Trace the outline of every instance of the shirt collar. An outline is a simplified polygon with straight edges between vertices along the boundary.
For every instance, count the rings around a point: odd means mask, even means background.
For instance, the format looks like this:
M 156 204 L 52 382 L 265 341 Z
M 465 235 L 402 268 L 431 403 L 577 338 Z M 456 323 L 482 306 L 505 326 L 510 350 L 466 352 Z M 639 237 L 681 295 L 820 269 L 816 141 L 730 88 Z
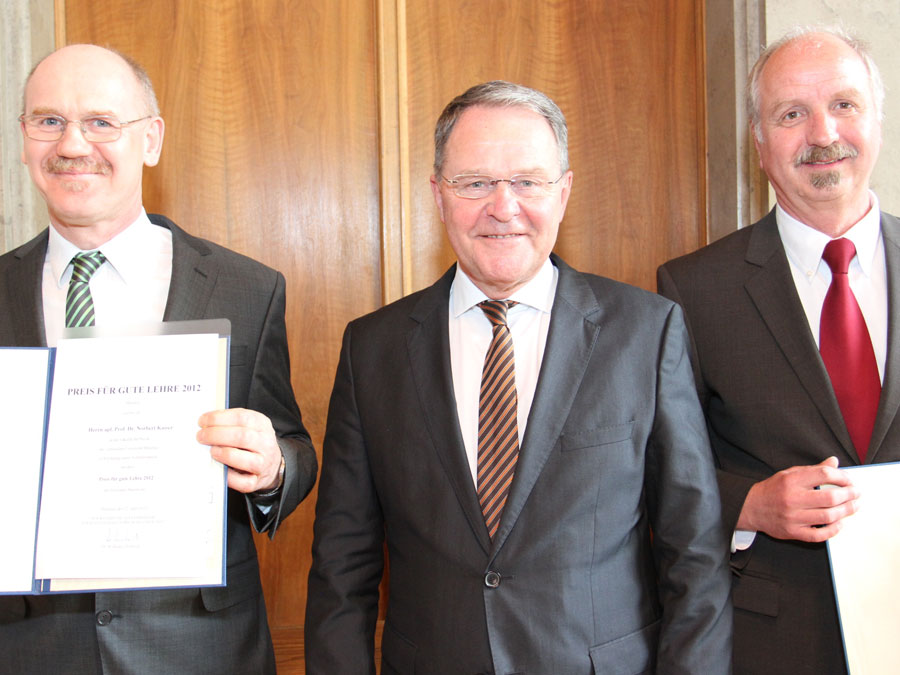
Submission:
M 533 278 L 511 295 L 508 299 L 550 314 L 555 296 L 558 277 L 557 269 L 548 257 Z M 484 292 L 480 290 L 462 270 L 457 263 L 455 278 L 451 287 L 450 300 L 450 312 L 452 317 L 458 317 L 488 298 Z
M 811 280 L 819 266 L 825 246 L 833 239 L 829 236 L 795 219 L 777 204 L 776 209 L 776 223 L 788 258 L 804 272 L 807 279 Z M 854 242 L 857 253 L 857 259 L 864 275 L 870 275 L 881 234 L 880 223 L 880 205 L 874 192 L 870 191 L 870 210 L 842 236 Z
M 116 271 L 126 283 L 143 273 L 148 261 L 144 254 L 148 238 L 152 236 L 155 228 L 143 209 L 136 220 L 114 237 L 99 247 L 107 261 Z M 57 232 L 51 224 L 49 228 L 49 238 L 46 259 L 50 262 L 54 278 L 61 289 L 68 282 L 72 256 L 80 252 L 84 252 Z

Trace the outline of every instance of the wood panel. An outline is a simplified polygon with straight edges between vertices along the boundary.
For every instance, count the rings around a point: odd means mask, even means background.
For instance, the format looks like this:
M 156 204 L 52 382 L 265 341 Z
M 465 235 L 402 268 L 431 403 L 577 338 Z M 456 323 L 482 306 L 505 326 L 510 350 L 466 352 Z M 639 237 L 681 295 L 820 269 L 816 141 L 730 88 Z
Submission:
M 702 245 L 706 226 L 702 0 L 649 0 L 637 4 L 605 0 L 223 0 L 213 1 L 145 0 L 138 4 L 103 0 L 65 0 L 66 41 L 114 45 L 144 63 L 156 84 L 168 130 L 161 163 L 144 178 L 147 210 L 166 213 L 189 230 L 266 262 L 285 273 L 288 285 L 287 317 L 295 392 L 317 448 L 321 448 L 327 404 L 344 323 L 405 292 L 428 285 L 454 260 L 434 208 L 428 181 L 433 161 L 433 124 L 446 102 L 472 84 L 491 79 L 510 79 L 545 91 L 563 108 L 570 126 L 570 159 L 576 180 L 556 250 L 573 265 L 652 289 L 657 264 Z M 302 673 L 302 626 L 315 494 L 285 524 L 274 542 L 257 539 L 280 673 Z
M 578 269 L 599 273 L 650 289 L 655 289 L 655 269 L 662 262 L 705 243 L 705 186 L 702 44 L 702 2 L 685 0 L 649 0 L 645 2 L 617 2 L 613 0 L 493 0 L 488 3 L 470 0 L 408 3 L 408 50 L 411 168 L 413 237 L 413 288 L 426 286 L 454 260 L 435 212 L 427 179 L 431 172 L 433 124 L 446 102 L 469 86 L 487 80 L 506 78 L 546 92 L 563 110 L 569 125 L 570 164 L 576 178 L 555 251 Z

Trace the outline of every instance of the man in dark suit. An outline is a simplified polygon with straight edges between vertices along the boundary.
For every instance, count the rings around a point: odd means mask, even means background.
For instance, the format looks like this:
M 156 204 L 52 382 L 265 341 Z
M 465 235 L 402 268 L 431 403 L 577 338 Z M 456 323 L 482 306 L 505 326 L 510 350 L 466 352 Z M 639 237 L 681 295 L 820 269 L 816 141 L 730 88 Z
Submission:
M 900 326 L 893 305 L 900 297 L 900 222 L 881 211 L 868 182 L 880 149 L 883 90 L 876 66 L 861 43 L 838 30 L 797 30 L 766 49 L 751 72 L 748 100 L 752 136 L 777 198 L 777 207 L 760 221 L 699 251 L 661 266 L 658 277 L 660 292 L 683 305 L 693 342 L 695 375 L 715 454 L 727 536 L 732 538 L 733 601 L 735 609 L 734 668 L 736 673 L 846 673 L 846 668 L 825 542 L 841 529 L 843 519 L 856 511 L 858 492 L 840 466 L 900 460 L 900 424 L 895 420 L 900 396 Z M 852 318 L 836 320 L 834 301 L 842 295 Z M 833 269 L 835 251 L 847 250 L 848 269 Z M 841 360 L 851 356 L 856 360 L 848 367 Z M 818 490 L 825 483 L 837 489 Z
M 390 562 L 389 592 L 382 644 L 382 673 L 566 673 L 637 672 L 724 673 L 729 667 L 731 618 L 714 472 L 701 412 L 692 382 L 681 312 L 674 304 L 635 288 L 573 270 L 551 252 L 571 189 L 565 119 L 556 104 L 539 92 L 502 81 L 475 86 L 448 105 L 437 124 L 433 193 L 458 261 L 435 285 L 353 322 L 346 329 L 328 417 L 308 591 L 305 649 L 308 674 L 374 673 L 373 645 L 385 540 Z
M 22 118 L 23 159 L 48 206 L 50 227 L 28 243 L 0 257 L 0 346 L 54 346 L 66 323 L 66 296 L 75 254 L 99 250 L 105 257 L 89 282 L 97 327 L 146 321 L 227 318 L 231 321 L 230 410 L 208 412 L 199 421 L 198 441 L 211 447 L 212 456 L 228 466 L 227 585 L 222 587 L 41 596 L 0 596 L 0 673 L 274 673 L 275 667 L 251 526 L 272 536 L 278 525 L 310 490 L 316 475 L 316 459 L 292 392 L 284 318 L 285 289 L 283 275 L 247 258 L 187 234 L 165 217 L 144 214 L 141 197 L 142 167 L 157 164 L 165 130 L 149 78 L 139 66 L 115 52 L 92 45 L 73 45 L 56 51 L 38 64 L 26 84 Z

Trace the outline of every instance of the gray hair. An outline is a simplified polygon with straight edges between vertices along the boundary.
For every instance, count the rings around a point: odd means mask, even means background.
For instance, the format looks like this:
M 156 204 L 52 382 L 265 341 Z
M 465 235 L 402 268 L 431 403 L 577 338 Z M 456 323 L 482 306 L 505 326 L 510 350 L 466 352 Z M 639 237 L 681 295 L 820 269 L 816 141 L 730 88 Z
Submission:
M 758 139 L 761 140 L 759 126 L 761 117 L 760 102 L 760 81 L 762 72 L 769 59 L 781 48 L 797 41 L 816 35 L 829 35 L 837 38 L 846 43 L 859 57 L 865 66 L 868 73 L 874 101 L 876 115 L 880 121 L 883 117 L 883 104 L 885 96 L 885 88 L 878 68 L 871 55 L 868 45 L 862 40 L 852 35 L 840 26 L 799 26 L 791 30 L 778 40 L 768 45 L 759 57 L 750 72 L 746 90 L 746 104 L 747 112 Z
M 465 110 L 474 106 L 497 107 L 519 107 L 531 110 L 545 118 L 553 131 L 557 143 L 560 168 L 564 172 L 568 170 L 567 125 L 562 111 L 550 98 L 541 92 L 523 85 L 497 80 L 473 86 L 446 105 L 436 124 L 434 138 L 435 147 L 434 166 L 435 174 L 440 174 L 445 160 L 446 144 L 455 125 Z
M 157 97 L 151 80 L 147 72 L 136 60 L 114 48 L 94 45 L 114 54 L 123 60 L 130 68 L 143 93 L 144 101 L 147 107 L 148 114 L 155 116 L 160 116 L 160 110 Z M 22 114 L 28 113 L 25 109 L 25 92 L 30 81 L 36 70 L 47 57 L 45 57 L 36 63 L 27 76 L 23 90 L 22 103 Z

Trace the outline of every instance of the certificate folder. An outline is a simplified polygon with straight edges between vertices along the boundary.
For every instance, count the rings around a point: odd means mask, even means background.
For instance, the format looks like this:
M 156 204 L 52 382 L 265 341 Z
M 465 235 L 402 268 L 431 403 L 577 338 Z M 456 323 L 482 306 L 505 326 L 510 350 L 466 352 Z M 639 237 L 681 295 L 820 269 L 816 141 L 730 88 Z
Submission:
M 0 426 L 5 432 L 0 448 L 9 486 L 0 492 L 0 513 L 4 513 L 4 555 L 0 557 L 0 595 L 225 585 L 227 468 L 211 459 L 208 448 L 196 442 L 197 420 L 204 412 L 227 407 L 230 324 L 227 320 L 208 321 L 169 322 L 114 332 L 91 329 L 68 329 L 55 348 L 0 348 Z
M 900 529 L 900 500 L 896 499 L 900 482 L 900 463 L 879 463 L 845 468 L 850 479 L 860 492 L 858 512 L 844 519 L 841 531 L 827 542 L 840 623 L 849 673 L 853 675 L 892 675 L 898 672 L 897 641 L 900 630 L 900 538 L 896 535 Z

